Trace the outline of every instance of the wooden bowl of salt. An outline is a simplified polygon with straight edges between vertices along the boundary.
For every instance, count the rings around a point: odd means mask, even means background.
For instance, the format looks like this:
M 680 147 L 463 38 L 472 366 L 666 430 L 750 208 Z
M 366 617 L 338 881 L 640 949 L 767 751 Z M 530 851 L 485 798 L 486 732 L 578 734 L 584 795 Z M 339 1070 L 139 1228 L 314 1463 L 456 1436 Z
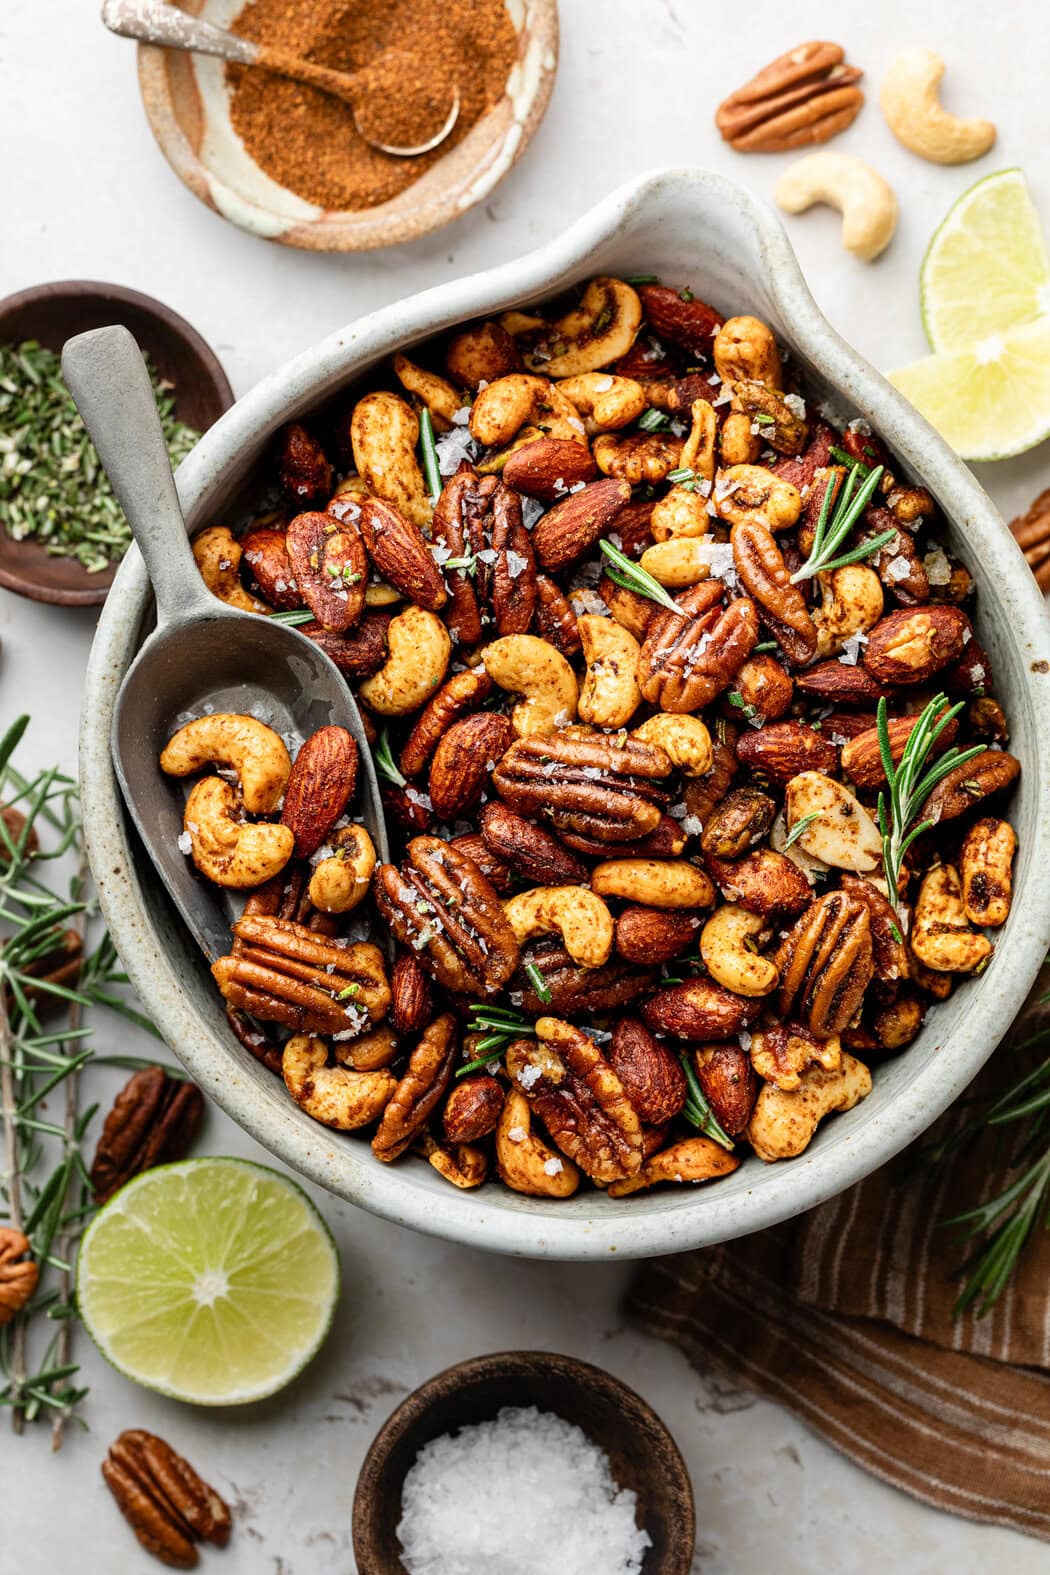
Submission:
M 689 1575 L 695 1542 L 695 1510 L 691 1484 L 681 1453 L 662 1421 L 638 1394 L 599 1368 L 566 1356 L 536 1350 L 486 1355 L 451 1367 L 425 1382 L 396 1409 L 380 1431 L 367 1454 L 357 1483 L 353 1511 L 353 1547 L 360 1575 L 411 1575 L 411 1563 L 405 1564 L 398 1528 L 410 1500 L 404 1494 L 405 1480 L 425 1446 L 453 1435 L 453 1446 L 466 1436 L 456 1431 L 494 1423 L 505 1408 L 531 1408 L 575 1426 L 605 1455 L 614 1487 L 634 1494 L 634 1522 L 650 1540 L 638 1562 L 618 1562 L 612 1569 L 640 1569 L 642 1575 Z M 504 1514 L 509 1524 L 524 1509 L 533 1546 L 515 1546 L 515 1553 L 534 1571 L 568 1568 L 580 1551 L 563 1544 L 558 1566 L 544 1562 L 543 1540 L 560 1507 L 544 1500 L 540 1478 L 531 1478 L 527 1461 L 509 1475 L 491 1435 L 478 1441 L 477 1458 L 485 1460 L 482 1470 L 461 1469 L 478 1517 Z M 572 1516 L 571 1536 L 586 1538 L 591 1526 L 597 1541 L 609 1533 L 609 1495 L 597 1489 Z M 485 1529 L 464 1523 L 475 1515 L 474 1507 L 456 1510 L 454 1500 L 429 1522 L 447 1527 L 450 1539 L 483 1537 Z M 548 1422 L 542 1441 L 552 1454 L 551 1467 L 562 1466 L 557 1451 L 567 1447 Z M 455 1568 L 456 1547 L 448 1546 L 449 1570 Z M 595 1560 L 587 1566 L 597 1575 L 608 1566 Z M 519 1421 L 517 1439 L 524 1439 L 530 1423 Z M 427 1461 L 432 1485 L 438 1468 L 433 1459 Z M 608 1543 L 601 1543 L 599 1555 L 608 1558 Z M 451 1448 L 439 1444 L 453 1465 Z M 569 1456 L 564 1461 L 566 1476 L 573 1465 Z M 446 1483 L 437 1479 L 437 1494 L 442 1494 Z

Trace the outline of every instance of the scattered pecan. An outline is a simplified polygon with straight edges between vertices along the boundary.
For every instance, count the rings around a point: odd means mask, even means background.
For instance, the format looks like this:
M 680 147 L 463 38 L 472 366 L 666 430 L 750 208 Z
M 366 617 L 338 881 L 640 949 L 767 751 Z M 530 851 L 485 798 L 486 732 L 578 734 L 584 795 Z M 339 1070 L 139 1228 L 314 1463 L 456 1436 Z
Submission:
M 404 775 L 411 778 L 421 773 L 443 736 L 456 721 L 480 708 L 493 692 L 493 680 L 481 669 L 469 670 L 450 675 L 419 714 L 400 755 L 400 769 Z
M 408 1066 L 384 1111 L 372 1143 L 373 1153 L 384 1163 L 392 1162 L 406 1149 L 426 1124 L 443 1097 L 450 1081 L 457 1052 L 456 1023 L 451 1013 L 444 1013 L 428 1026 L 410 1056 Z
M 642 1163 L 642 1133 L 640 1120 L 621 1083 L 593 1041 L 579 1029 L 559 1019 L 547 1016 L 537 1023 L 537 1040 L 516 1040 L 508 1047 L 504 1061 L 509 1078 L 541 1119 L 557 1146 L 600 1186 L 636 1174 Z
M 13 805 L 0 805 L 0 820 L 9 839 L 16 849 L 20 847 L 26 824 L 26 816 Z M 35 827 L 31 827 L 22 850 L 23 857 L 30 858 L 39 851 L 39 840 Z M 8 844 L 0 835 L 0 869 L 9 862 Z
M 38 1265 L 28 1255 L 30 1244 L 25 1235 L 11 1226 L 0 1226 L 0 1327 L 10 1322 L 35 1293 L 39 1277 Z
M 898 528 L 894 537 L 866 560 L 871 568 L 875 570 L 885 588 L 901 606 L 909 607 L 930 601 L 930 585 L 928 575 L 914 541 L 904 528 Z M 866 541 L 897 525 L 895 517 L 889 509 L 871 506 L 865 513 L 863 534 L 859 540 Z
M 452 992 L 489 996 L 504 986 L 518 965 L 518 946 L 496 892 L 477 865 L 454 847 L 426 835 L 409 841 L 403 866 L 382 865 L 377 868 L 373 892 L 381 915 L 401 944 L 411 948 L 438 983 Z
M 389 1013 L 391 1025 L 398 1034 L 411 1035 L 420 1033 L 429 1021 L 432 1013 L 432 993 L 429 979 L 417 956 L 412 951 L 399 951 L 391 973 L 391 1001 Z
M 1009 527 L 1042 591 L 1050 591 L 1050 487 L 1036 497 L 1026 512 L 1012 520 Z
M 863 72 L 845 64 L 845 51 L 833 42 L 805 43 L 776 58 L 721 103 L 715 121 L 725 140 L 739 152 L 781 152 L 826 141 L 850 125 L 864 104 L 863 92 L 856 86 Z
M 276 447 L 276 464 L 279 486 L 289 501 L 298 509 L 309 509 L 324 502 L 332 491 L 333 469 L 319 441 L 300 423 L 289 423 L 278 432 Z
M 779 545 L 771 532 L 760 522 L 744 521 L 732 527 L 731 536 L 735 566 L 742 585 L 758 606 L 760 617 L 791 661 L 801 666 L 811 660 L 817 649 L 817 632 L 802 593 L 791 581 Z
M 588 868 L 550 832 L 519 815 L 502 802 L 493 801 L 483 807 L 480 818 L 481 834 L 487 847 L 527 881 L 539 885 L 556 886 L 587 883 Z
M 348 680 L 355 681 L 373 676 L 386 662 L 389 652 L 387 631 L 393 614 L 388 612 L 369 612 L 364 615 L 354 630 L 344 632 L 326 628 L 317 622 L 301 625 L 298 631 L 319 646 Z
M 692 1053 L 698 1080 L 716 1119 L 730 1137 L 737 1137 L 744 1131 L 750 1118 L 758 1092 L 758 1082 L 749 1058 L 737 1041 L 698 1046 Z
M 162 1439 L 141 1429 L 121 1432 L 101 1467 L 103 1476 L 120 1509 L 144 1549 L 172 1568 L 195 1568 L 199 1560 L 195 1542 L 206 1541 L 223 1548 L 228 1543 L 232 1527 L 230 1509 L 215 1489 L 202 1480 L 190 1464 Z
M 853 873 L 844 871 L 840 877 L 842 888 L 850 896 L 864 903 L 869 910 L 874 975 L 881 983 L 894 984 L 909 977 L 908 950 L 900 935 L 900 921 L 892 905 L 879 889 L 869 880 Z
M 763 1008 L 761 997 L 744 998 L 704 977 L 669 986 L 657 992 L 643 1004 L 641 1011 L 644 1023 L 655 1032 L 664 1032 L 687 1041 L 723 1040 L 738 1033 L 749 1025 Z
M 361 503 L 357 522 L 367 553 L 379 575 L 410 601 L 431 611 L 437 611 L 444 606 L 448 598 L 441 572 L 418 525 L 408 520 L 389 502 L 370 497 Z
M 358 752 L 354 739 L 344 728 L 326 725 L 305 740 L 297 755 L 286 784 L 280 822 L 291 830 L 295 837 L 295 857 L 307 860 L 323 844 L 353 796 L 357 778 Z
M 53 943 L 45 953 L 22 966 L 22 972 L 40 980 L 46 985 L 55 985 L 75 989 L 80 976 L 83 953 L 83 941 L 78 932 L 70 928 L 55 933 Z M 47 988 L 30 985 L 23 987 L 26 998 L 42 1015 L 52 1012 L 64 1006 L 63 998 Z M 5 1002 L 8 1012 L 12 1011 L 14 1000 L 9 989 L 5 989 Z
M 738 731 L 730 725 L 720 723 L 718 732 L 712 740 L 712 767 L 703 777 L 687 781 L 683 792 L 688 814 L 705 824 L 713 810 L 721 803 L 729 789 L 738 766 L 736 747 Z
M 262 1029 L 243 1012 L 228 1005 L 225 1014 L 228 1025 L 240 1044 L 257 1060 L 278 1077 L 282 1075 L 282 1049 L 272 1041 Z
M 172 1077 L 161 1066 L 151 1066 L 134 1072 L 117 1096 L 106 1118 L 97 1145 L 90 1173 L 96 1203 L 102 1204 L 133 1177 L 150 1168 L 182 1159 L 192 1146 L 204 1112 L 203 1092 L 193 1083 Z
M 431 540 L 458 566 L 444 570 L 451 603 L 444 617 L 451 635 L 465 646 L 480 640 L 486 622 L 501 636 L 525 632 L 531 623 L 536 599 L 536 563 L 532 541 L 523 524 L 520 499 L 498 476 L 479 478 L 472 470 L 458 472 L 444 488 L 434 511 Z
M 289 558 L 302 600 L 324 628 L 342 633 L 357 623 L 364 609 L 367 584 L 367 562 L 364 546 L 357 528 L 348 522 L 338 522 L 328 513 L 308 512 L 297 515 L 288 526 L 286 541 Z
M 730 684 L 758 640 L 758 620 L 754 604 L 749 597 L 739 598 L 722 607 L 720 582 L 707 580 L 676 597 L 681 613 L 659 610 L 648 625 L 638 664 L 638 683 L 644 698 L 666 712 L 687 713 L 703 709 Z
M 795 1010 L 818 1037 L 831 1038 L 841 1033 L 856 1013 L 873 972 L 870 916 L 866 904 L 844 891 L 833 891 L 812 903 L 796 922 L 773 957 L 780 974 L 777 1008 L 786 1020 Z
M 648 1125 L 657 1125 L 670 1121 L 684 1106 L 687 1088 L 685 1076 L 678 1058 L 635 1017 L 623 1017 L 615 1024 L 608 1054 L 608 1061 L 640 1119 Z
M 768 725 L 760 730 L 747 732 L 738 741 L 737 754 L 740 761 L 760 772 L 772 782 L 783 785 L 800 772 L 812 770 L 834 775 L 838 764 L 838 751 L 823 734 L 805 722 L 793 720 Z
M 662 813 L 655 829 L 643 837 L 616 844 L 616 853 L 623 857 L 668 858 L 676 857 L 684 851 L 687 838 L 681 827 L 681 823 L 670 816 Z M 587 856 L 606 858 L 610 851 L 609 845 L 592 836 L 586 836 L 562 830 L 559 838 L 570 848 Z
M 548 1011 L 569 1018 L 581 1017 L 590 1022 L 596 1014 L 615 1011 L 636 1001 L 656 980 L 655 967 L 642 968 L 615 957 L 601 968 L 584 968 L 576 964 L 561 946 L 553 943 L 539 943 L 522 953 L 522 963 L 536 969 L 543 981 L 544 997 L 540 999 L 534 979 L 523 971 L 514 982 L 524 1011 L 533 1017 Z
M 576 832 L 604 843 L 625 842 L 653 831 L 659 823 L 663 796 L 657 784 L 671 772 L 671 763 L 664 750 L 623 735 L 605 735 L 580 728 L 567 728 L 549 738 L 527 737 L 517 740 L 503 757 L 491 779 L 499 796 L 522 816 L 545 816 L 558 831 Z
M 342 944 L 327 939 L 295 921 L 245 912 L 232 928 L 240 947 L 214 964 L 211 971 L 227 1003 L 262 1021 L 278 1022 L 303 1034 L 330 1034 L 361 1031 L 385 1015 L 391 999 L 380 949 L 370 943 Z
M 504 1097 L 503 1085 L 488 1072 L 466 1076 L 455 1084 L 448 1095 L 442 1118 L 446 1138 L 452 1143 L 475 1143 L 494 1131 L 498 1123 Z
M 737 859 L 766 836 L 775 818 L 777 807 L 775 801 L 759 789 L 744 787 L 732 791 L 724 798 L 704 825 L 701 842 L 704 852 L 722 859 Z
M 577 618 L 570 601 L 553 579 L 543 574 L 538 574 L 536 582 L 537 596 L 535 612 L 535 620 L 538 633 L 563 655 L 570 658 L 580 650 L 582 642 L 577 625 Z
M 1021 772 L 1020 761 L 1003 750 L 987 750 L 951 770 L 933 789 L 922 805 L 916 818 L 921 821 L 930 819 L 937 823 L 963 815 L 991 796 L 1011 786 Z

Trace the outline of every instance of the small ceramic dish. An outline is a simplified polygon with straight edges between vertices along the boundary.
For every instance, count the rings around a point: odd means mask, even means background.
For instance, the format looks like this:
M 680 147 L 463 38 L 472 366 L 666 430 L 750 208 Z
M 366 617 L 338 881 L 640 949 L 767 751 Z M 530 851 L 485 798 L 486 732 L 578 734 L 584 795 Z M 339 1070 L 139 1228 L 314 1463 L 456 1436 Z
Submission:
M 552 91 L 558 56 L 557 0 L 506 0 L 507 10 L 518 36 L 518 53 L 501 98 L 461 140 L 394 199 L 362 211 L 321 209 L 278 184 L 251 159 L 231 123 L 223 61 L 144 45 L 139 47 L 139 81 L 146 113 L 159 146 L 178 176 L 200 200 L 242 229 L 285 245 L 320 251 L 357 251 L 404 243 L 442 227 L 485 198 L 520 157 L 543 116 Z M 180 0 L 181 8 L 229 30 L 246 0 Z
M 643 1575 L 689 1575 L 695 1543 L 695 1509 L 691 1484 L 681 1453 L 663 1422 L 641 1397 L 602 1369 L 572 1358 L 543 1352 L 512 1352 L 482 1356 L 442 1371 L 411 1394 L 393 1413 L 370 1446 L 357 1481 L 353 1511 L 353 1548 L 361 1575 L 405 1575 L 396 1528 L 400 1518 L 403 1482 L 420 1449 L 431 1440 L 462 1427 L 495 1419 L 501 1408 L 536 1406 L 577 1426 L 606 1453 L 614 1481 L 637 1494 L 637 1519 L 652 1541 L 642 1565 Z
M 0 301 L 0 345 L 35 340 L 56 353 L 74 335 L 115 323 L 128 327 L 161 376 L 173 384 L 176 412 L 180 420 L 203 434 L 233 403 L 233 393 L 223 368 L 206 342 L 187 321 L 155 298 L 124 287 L 92 281 L 73 280 L 48 283 L 21 291 Z M 73 559 L 51 555 L 34 540 L 14 541 L 0 526 L 0 587 L 38 601 L 72 607 L 102 604 L 114 577 L 117 566 L 91 574 Z

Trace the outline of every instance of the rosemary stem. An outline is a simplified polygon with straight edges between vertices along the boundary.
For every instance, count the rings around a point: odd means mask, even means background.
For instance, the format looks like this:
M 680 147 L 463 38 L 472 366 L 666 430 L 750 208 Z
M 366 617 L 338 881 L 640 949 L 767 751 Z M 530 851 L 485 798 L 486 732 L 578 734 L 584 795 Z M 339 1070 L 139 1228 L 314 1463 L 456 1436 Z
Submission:
M 0 979 L 0 1109 L 3 1123 L 6 1188 L 9 1220 L 13 1229 L 21 1232 L 24 1222 L 21 1187 L 20 1146 L 16 1122 L 17 1103 L 13 1067 L 13 1040 L 3 984 Z M 11 1347 L 12 1427 L 16 1435 L 24 1431 L 22 1396 L 26 1373 L 26 1334 L 24 1313 L 18 1312 L 12 1328 Z

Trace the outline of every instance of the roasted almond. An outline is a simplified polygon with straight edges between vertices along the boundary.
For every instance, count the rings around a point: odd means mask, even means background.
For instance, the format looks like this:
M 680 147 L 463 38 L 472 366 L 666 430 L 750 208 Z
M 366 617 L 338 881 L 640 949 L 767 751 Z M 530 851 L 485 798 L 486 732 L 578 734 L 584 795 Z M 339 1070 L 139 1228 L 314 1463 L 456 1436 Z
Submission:
M 692 1053 L 698 1080 L 716 1119 L 729 1136 L 736 1137 L 746 1129 L 758 1092 L 758 1082 L 748 1055 L 736 1041 L 698 1046 Z
M 310 857 L 323 843 L 351 800 L 356 783 L 358 755 L 356 742 L 345 729 L 335 726 L 325 726 L 305 741 L 292 766 L 285 790 L 281 823 L 292 831 L 295 838 L 295 856 L 301 859 Z
M 649 1125 L 659 1125 L 671 1120 L 684 1106 L 687 1088 L 685 1075 L 677 1056 L 651 1033 L 638 1018 L 626 1017 L 616 1022 L 608 1053 L 608 1063 L 618 1078 L 628 1099 L 643 1122 Z
M 749 1025 L 761 1011 L 764 1003 L 760 997 L 744 998 L 708 979 L 701 978 L 670 986 L 656 992 L 642 1007 L 642 1016 L 647 1026 L 655 1032 L 663 1032 L 688 1041 L 722 1040 L 734 1036 Z
M 879 787 L 886 782 L 877 728 L 871 728 L 850 739 L 841 749 L 841 765 L 854 784 L 860 787 Z M 895 764 L 899 764 L 909 737 L 918 722 L 919 717 L 894 717 L 887 722 L 892 758 Z M 933 753 L 940 754 L 953 742 L 958 730 L 957 719 L 952 719 L 937 738 Z
M 639 905 L 624 907 L 615 923 L 615 947 L 618 953 L 629 961 L 648 966 L 663 964 L 681 955 L 696 944 L 699 926 L 696 916 L 686 911 L 663 910 Z
M 289 423 L 278 433 L 276 459 L 279 485 L 291 504 L 298 509 L 308 509 L 321 504 L 330 496 L 334 472 L 321 444 L 305 427 L 298 423 Z
M 302 606 L 303 599 L 294 576 L 287 548 L 285 527 L 256 526 L 242 538 L 243 560 L 249 567 L 253 578 L 263 598 L 276 609 L 291 610 Z
M 630 499 L 630 485 L 624 480 L 606 478 L 595 482 L 566 497 L 546 513 L 533 529 L 532 541 L 537 556 L 544 569 L 558 571 L 581 557 L 607 531 L 618 512 Z
M 429 1021 L 432 1013 L 432 994 L 429 978 L 415 954 L 409 951 L 399 951 L 391 973 L 391 1002 L 389 1010 L 390 1023 L 397 1034 L 412 1035 L 421 1033 Z
M 481 815 L 481 833 L 487 847 L 526 880 L 537 885 L 552 886 L 586 884 L 588 877 L 587 867 L 553 833 L 521 816 L 500 801 L 495 800 L 484 806 Z
M 662 285 L 642 285 L 637 288 L 646 322 L 658 337 L 697 355 L 710 356 L 713 339 L 722 325 L 722 315 L 688 291 L 680 291 Z
M 554 502 L 563 497 L 575 486 L 593 481 L 599 471 L 586 444 L 570 440 L 542 437 L 513 450 L 507 459 L 502 472 L 504 482 L 514 490 L 544 501 Z
M 451 819 L 462 814 L 477 802 L 493 769 L 515 738 L 510 718 L 495 712 L 481 712 L 454 723 L 438 744 L 431 763 L 429 778 L 429 793 L 436 814 L 445 819 Z
M 951 770 L 933 789 L 922 805 L 916 817 L 920 821 L 931 819 L 936 823 L 963 815 L 993 795 L 1011 786 L 1021 772 L 1020 761 L 1003 750 L 987 750 Z
M 838 764 L 837 749 L 823 734 L 804 722 L 793 720 L 776 723 L 744 734 L 737 743 L 737 755 L 741 762 L 760 772 L 772 782 L 784 785 L 795 775 L 810 769 L 833 774 Z
M 341 523 L 328 513 L 306 512 L 295 517 L 288 526 L 286 541 L 290 563 L 303 600 L 319 623 L 327 629 L 343 632 L 356 624 L 364 608 L 367 583 L 367 562 L 364 546 L 357 528 L 348 522 Z
M 899 609 L 885 617 L 871 630 L 863 655 L 864 667 L 878 682 L 895 685 L 922 684 L 959 657 L 970 634 L 970 620 L 961 609 L 945 604 L 931 604 L 924 607 Z
M 419 526 L 406 519 L 392 504 L 376 498 L 366 498 L 361 505 L 358 523 L 368 555 L 380 576 L 416 605 L 435 612 L 445 605 L 448 597 L 442 576 Z

